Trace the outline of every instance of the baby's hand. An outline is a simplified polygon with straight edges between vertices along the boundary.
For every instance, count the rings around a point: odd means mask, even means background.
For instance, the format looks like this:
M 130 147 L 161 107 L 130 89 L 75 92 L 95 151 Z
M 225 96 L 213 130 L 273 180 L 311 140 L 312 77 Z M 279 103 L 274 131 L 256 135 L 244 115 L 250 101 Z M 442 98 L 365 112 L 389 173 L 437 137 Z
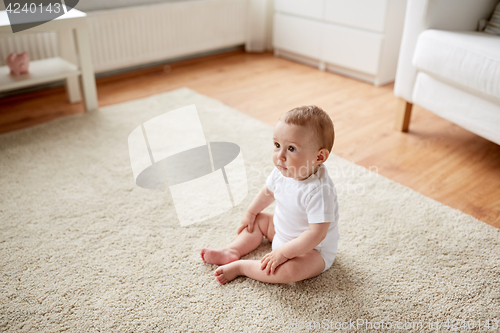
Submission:
M 241 233 L 241 231 L 243 231 L 248 225 L 248 232 L 251 233 L 253 232 L 254 225 L 256 217 L 257 216 L 247 211 L 244 216 L 240 225 L 237 231 L 237 234 Z
M 278 266 L 289 260 L 288 258 L 284 257 L 282 253 L 280 248 L 279 248 L 275 250 L 274 250 L 263 257 L 261 261 L 261 269 L 265 271 L 267 275 L 272 274 L 273 274 Z

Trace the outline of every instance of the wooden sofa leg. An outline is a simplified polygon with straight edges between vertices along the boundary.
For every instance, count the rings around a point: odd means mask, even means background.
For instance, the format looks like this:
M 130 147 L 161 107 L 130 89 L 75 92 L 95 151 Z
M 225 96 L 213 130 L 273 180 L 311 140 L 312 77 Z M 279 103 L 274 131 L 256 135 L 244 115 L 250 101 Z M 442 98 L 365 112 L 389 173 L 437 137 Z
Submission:
M 396 117 L 395 128 L 400 131 L 404 132 L 408 132 L 409 125 L 410 121 L 413 104 L 408 102 L 407 101 L 403 99 L 399 99 L 397 107 L 397 112 Z

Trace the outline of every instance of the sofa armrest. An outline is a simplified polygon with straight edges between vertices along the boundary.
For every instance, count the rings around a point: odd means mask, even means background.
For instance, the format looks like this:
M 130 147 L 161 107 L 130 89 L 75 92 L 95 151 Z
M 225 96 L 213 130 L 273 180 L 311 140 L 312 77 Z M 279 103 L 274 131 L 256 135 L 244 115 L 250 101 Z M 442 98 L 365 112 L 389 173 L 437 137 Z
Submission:
M 416 79 L 417 71 L 412 62 L 413 57 L 418 37 L 422 31 L 429 29 L 475 31 L 477 28 L 479 20 L 490 16 L 498 0 L 408 0 L 406 11 L 405 21 L 395 81 L 394 92 L 395 95 L 404 99 L 409 102 L 413 103 L 412 96 L 414 85 Z

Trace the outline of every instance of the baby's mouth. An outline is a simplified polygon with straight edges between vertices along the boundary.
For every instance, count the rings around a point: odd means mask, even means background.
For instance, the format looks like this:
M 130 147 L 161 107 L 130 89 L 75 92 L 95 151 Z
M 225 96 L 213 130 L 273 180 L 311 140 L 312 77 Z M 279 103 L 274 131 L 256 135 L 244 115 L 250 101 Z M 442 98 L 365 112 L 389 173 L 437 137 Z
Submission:
M 278 165 L 276 166 L 281 170 L 286 170 L 288 169 L 282 166 Z

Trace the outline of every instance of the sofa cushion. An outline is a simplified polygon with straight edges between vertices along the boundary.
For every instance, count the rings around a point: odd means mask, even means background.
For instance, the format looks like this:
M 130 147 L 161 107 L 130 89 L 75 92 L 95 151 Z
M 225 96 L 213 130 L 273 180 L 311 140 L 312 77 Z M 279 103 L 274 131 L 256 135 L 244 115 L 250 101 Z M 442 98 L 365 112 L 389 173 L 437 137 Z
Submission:
M 423 72 L 419 72 L 415 83 L 415 87 L 412 98 L 414 103 L 472 132 L 500 145 L 500 104 L 492 102 L 486 99 L 458 88 Z
M 500 101 L 500 36 L 487 34 L 482 32 L 427 30 L 419 35 L 413 60 L 413 64 L 420 70 L 449 83 L 466 89 L 474 93 Z

